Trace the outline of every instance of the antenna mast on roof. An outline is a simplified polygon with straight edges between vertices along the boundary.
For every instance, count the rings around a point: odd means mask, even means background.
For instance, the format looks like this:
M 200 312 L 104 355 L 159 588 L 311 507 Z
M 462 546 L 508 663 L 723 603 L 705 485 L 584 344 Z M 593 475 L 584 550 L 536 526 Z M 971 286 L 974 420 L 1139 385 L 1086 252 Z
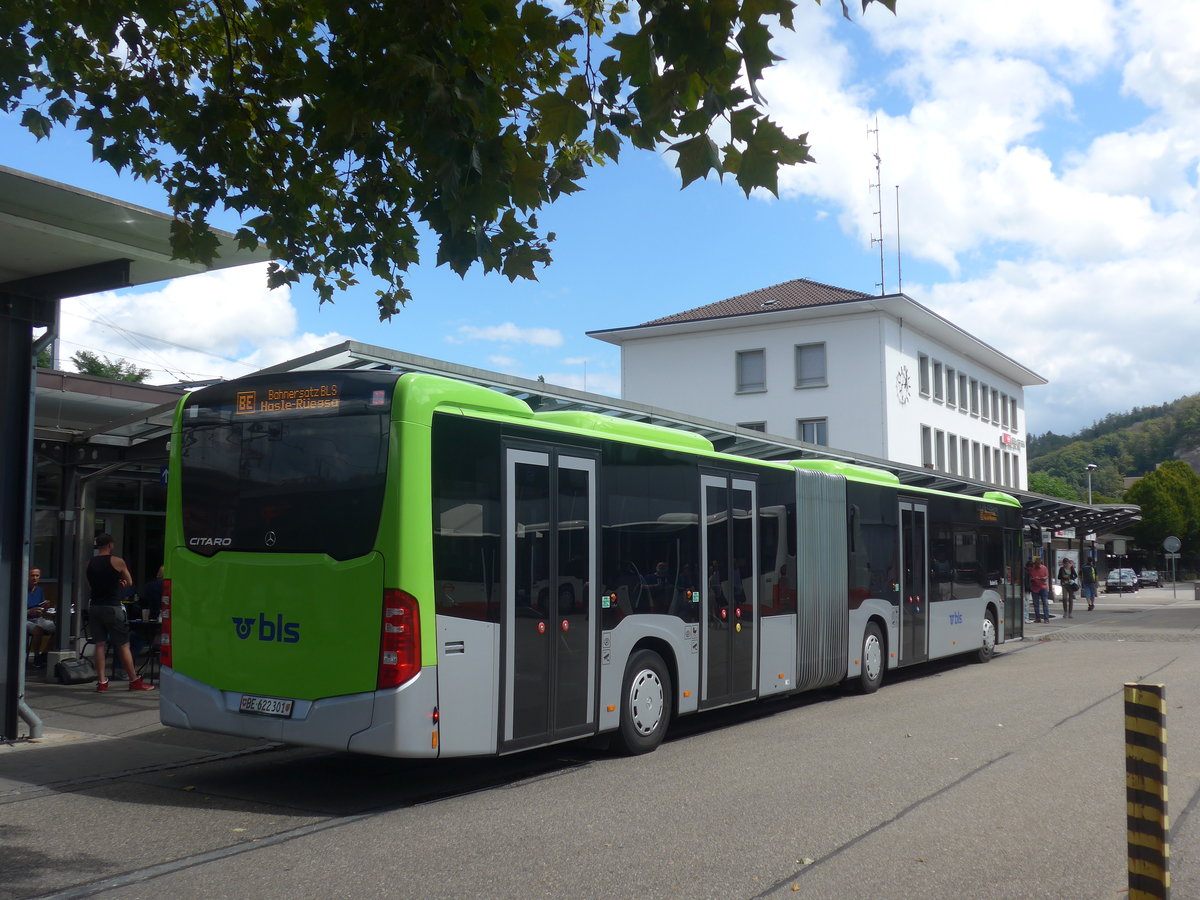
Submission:
M 897 263 L 898 285 L 897 293 L 903 293 L 902 286 L 902 273 L 901 262 L 900 239 L 900 196 L 899 185 L 895 185 L 896 197 L 896 212 L 897 230 L 896 247 Z
M 875 134 L 875 151 L 874 155 L 876 172 L 875 181 L 869 188 L 875 190 L 877 207 L 875 212 L 878 228 L 878 238 L 872 236 L 871 241 L 872 245 L 879 244 L 880 268 L 880 280 L 877 284 L 881 296 L 886 293 L 884 262 L 884 241 L 882 225 L 881 170 L 881 158 L 879 150 L 879 139 L 878 116 L 876 116 L 875 129 L 868 129 L 868 134 Z

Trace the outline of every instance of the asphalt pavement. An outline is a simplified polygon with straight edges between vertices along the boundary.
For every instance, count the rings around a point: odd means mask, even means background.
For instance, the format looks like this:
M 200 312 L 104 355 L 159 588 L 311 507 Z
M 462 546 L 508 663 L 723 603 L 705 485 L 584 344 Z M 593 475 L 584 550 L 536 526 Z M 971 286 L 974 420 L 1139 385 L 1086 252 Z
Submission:
M 38 673 L 29 673 L 25 700 L 43 721 L 43 737 L 0 744 L 0 898 L 93 896 L 104 892 L 123 897 L 133 887 L 151 890 L 157 873 L 173 872 L 235 852 L 238 846 L 290 837 L 335 821 L 345 823 L 370 806 L 371 798 L 346 795 L 347 781 L 338 769 L 327 798 L 303 808 L 281 809 L 279 784 L 269 803 L 256 789 L 252 779 L 315 778 L 322 770 L 322 752 L 284 746 L 267 741 L 177 730 L 159 724 L 157 692 L 129 692 L 123 682 L 113 681 L 107 693 L 96 693 L 94 684 L 67 686 L 44 682 Z M 1051 607 L 1055 617 L 1048 623 L 1025 623 L 1025 641 L 1069 639 L 1133 611 L 1197 598 L 1191 582 L 1128 594 L 1099 596 L 1095 612 L 1077 602 L 1073 619 L 1063 618 L 1061 603 Z M 206 772 L 223 771 L 237 790 L 214 804 L 189 784 L 200 764 Z M 412 768 L 412 772 L 429 772 L 429 782 L 448 772 L 450 778 L 469 779 L 470 765 L 440 762 L 436 769 Z M 363 770 L 380 763 L 344 755 Z M 521 753 L 510 759 L 512 767 L 537 757 Z M 258 756 L 262 765 L 244 765 Z

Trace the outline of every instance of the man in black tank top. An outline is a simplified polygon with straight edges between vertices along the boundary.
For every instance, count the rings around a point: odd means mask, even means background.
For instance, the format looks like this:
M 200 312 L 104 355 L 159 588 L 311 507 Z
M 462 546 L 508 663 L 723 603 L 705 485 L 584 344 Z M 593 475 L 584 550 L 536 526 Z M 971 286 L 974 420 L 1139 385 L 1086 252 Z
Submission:
M 127 615 L 120 598 L 120 590 L 132 583 L 132 577 L 124 561 L 112 554 L 113 538 L 108 534 L 101 534 L 94 540 L 97 553 L 87 564 L 86 576 L 90 587 L 89 626 L 95 645 L 95 664 L 97 672 L 97 692 L 108 690 L 106 648 L 109 642 L 115 643 L 119 659 L 129 676 L 129 691 L 147 691 L 155 689 L 137 676 L 129 646 L 129 629 Z

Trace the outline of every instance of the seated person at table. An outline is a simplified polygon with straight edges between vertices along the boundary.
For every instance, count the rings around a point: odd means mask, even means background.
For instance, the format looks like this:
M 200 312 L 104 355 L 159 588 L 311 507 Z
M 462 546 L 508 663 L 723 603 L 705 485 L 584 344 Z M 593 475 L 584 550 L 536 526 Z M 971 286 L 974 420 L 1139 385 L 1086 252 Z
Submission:
M 45 617 L 47 605 L 43 589 L 40 585 L 41 572 L 39 568 L 33 567 L 28 572 L 28 586 L 26 631 L 30 636 L 30 646 L 34 653 L 34 667 L 46 666 L 46 657 L 41 645 L 45 636 L 54 633 L 56 626 Z
M 152 621 L 157 621 L 160 617 L 162 601 L 163 577 L 163 567 L 160 565 L 154 578 L 145 584 L 139 592 L 143 607 L 147 610 L 148 618 Z

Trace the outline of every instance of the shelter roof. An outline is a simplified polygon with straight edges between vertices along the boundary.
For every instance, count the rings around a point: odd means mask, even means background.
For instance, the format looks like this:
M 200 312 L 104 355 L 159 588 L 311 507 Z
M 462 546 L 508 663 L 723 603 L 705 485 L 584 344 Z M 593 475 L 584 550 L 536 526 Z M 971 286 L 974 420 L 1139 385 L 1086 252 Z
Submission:
M 223 247 L 211 266 L 173 258 L 170 243 L 171 216 L 0 165 L 0 290 L 11 289 L 10 285 L 105 265 L 117 260 L 129 261 L 129 276 L 126 284 L 108 285 L 81 283 L 76 293 L 58 293 L 59 297 L 142 284 L 271 258 L 265 247 L 250 251 L 237 248 L 232 234 L 215 232 Z
M 458 378 L 480 384 L 523 400 L 539 411 L 588 411 L 676 428 L 699 434 L 710 440 L 719 451 L 741 456 L 771 460 L 807 458 L 832 459 L 876 467 L 895 473 L 903 484 L 980 496 L 998 486 L 863 455 L 758 432 L 662 408 L 428 358 L 351 341 L 347 341 L 262 370 L 268 372 L 338 369 L 383 369 L 400 372 L 425 372 Z M 1008 488 L 1002 489 L 1022 502 L 1026 518 L 1040 527 L 1057 531 L 1073 527 L 1088 532 L 1106 533 L 1141 520 L 1140 508 L 1132 505 L 1090 505 Z

